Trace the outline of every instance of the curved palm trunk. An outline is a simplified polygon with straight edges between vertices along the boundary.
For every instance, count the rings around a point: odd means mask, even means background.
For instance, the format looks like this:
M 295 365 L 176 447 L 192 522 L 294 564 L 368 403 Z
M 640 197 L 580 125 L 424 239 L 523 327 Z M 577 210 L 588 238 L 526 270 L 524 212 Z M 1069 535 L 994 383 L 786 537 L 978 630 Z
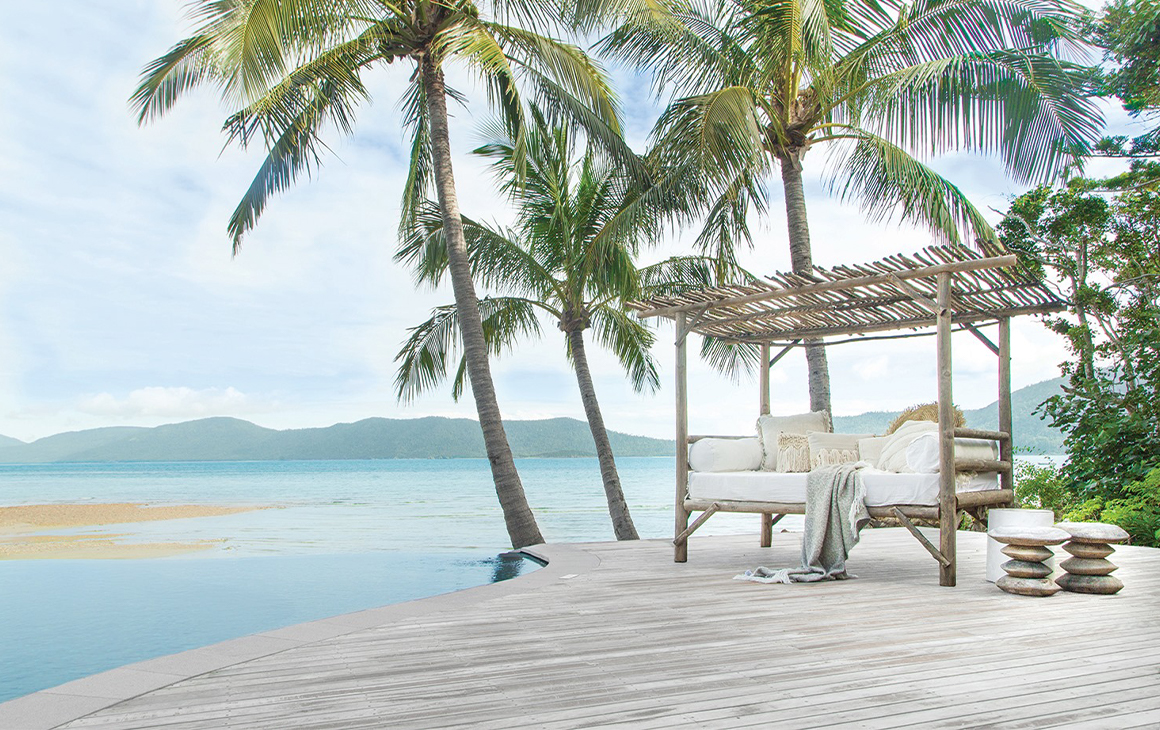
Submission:
M 428 55 L 422 59 L 422 76 L 428 106 L 434 174 L 447 243 L 449 270 L 458 314 L 468 373 L 497 493 L 513 548 L 518 548 L 544 542 L 536 521 L 527 502 L 505 433 L 493 386 L 476 294 L 473 285 L 453 176 L 444 81 L 442 72 Z
M 813 264 L 800 158 L 800 154 L 792 157 L 781 157 L 780 161 L 787 215 L 792 270 L 799 274 L 810 274 Z M 831 407 L 829 371 L 825 348 L 822 339 L 807 340 L 806 349 L 811 410 L 832 412 Z
M 597 452 L 610 515 L 616 540 L 634 540 L 639 538 L 631 517 L 621 486 L 615 464 L 614 457 L 599 407 L 586 357 L 582 330 L 572 330 L 567 333 L 569 349 L 572 357 L 583 404 Z

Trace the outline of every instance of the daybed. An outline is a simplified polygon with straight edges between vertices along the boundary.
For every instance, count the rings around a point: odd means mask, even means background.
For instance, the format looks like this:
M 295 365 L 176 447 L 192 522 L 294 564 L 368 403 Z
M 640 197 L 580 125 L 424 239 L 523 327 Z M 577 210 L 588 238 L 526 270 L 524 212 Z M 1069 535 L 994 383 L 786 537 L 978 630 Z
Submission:
M 893 256 L 874 264 L 814 269 L 810 276 L 783 273 L 743 286 L 711 288 L 630 303 L 640 318 L 665 317 L 673 320 L 676 328 L 676 449 L 675 562 L 687 561 L 689 536 L 717 511 L 761 513 L 761 545 L 772 544 L 772 525 L 784 514 L 804 514 L 806 475 L 750 471 L 721 474 L 690 472 L 688 445 L 702 437 L 689 437 L 686 339 L 691 332 L 731 343 L 755 345 L 760 349 L 760 414 L 769 414 L 769 368 L 796 347 L 828 337 L 846 337 L 826 344 L 936 334 L 939 421 L 937 427 L 938 469 L 932 474 L 864 474 L 870 515 L 897 518 L 939 562 L 940 585 L 956 585 L 956 531 L 962 509 L 985 521 L 984 508 L 1013 504 L 1010 384 L 1010 318 L 1018 315 L 1061 311 L 1065 305 L 1039 281 L 1015 268 L 1015 255 L 984 256 L 962 247 L 932 247 L 912 257 Z M 968 330 L 998 356 L 998 431 L 956 428 L 952 401 L 951 334 Z M 956 439 L 984 439 L 997 445 L 998 459 L 955 458 Z M 932 544 L 911 522 L 915 517 L 939 522 L 939 545 Z M 978 328 L 987 323 L 999 325 L 997 345 Z M 866 334 L 906 329 L 919 330 L 934 326 L 937 331 L 875 336 Z M 955 488 L 963 473 L 976 473 L 960 488 Z M 781 352 L 771 359 L 771 346 L 781 346 Z M 690 523 L 691 512 L 702 512 Z

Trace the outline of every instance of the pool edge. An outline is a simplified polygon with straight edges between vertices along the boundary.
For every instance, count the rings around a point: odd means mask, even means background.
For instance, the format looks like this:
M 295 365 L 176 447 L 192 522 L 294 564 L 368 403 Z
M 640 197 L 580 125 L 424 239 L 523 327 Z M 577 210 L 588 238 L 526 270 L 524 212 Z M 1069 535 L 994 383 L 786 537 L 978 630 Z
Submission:
M 413 616 L 455 610 L 463 606 L 534 590 L 563 578 L 570 578 L 591 570 L 600 564 L 599 558 L 583 549 L 583 543 L 537 545 L 511 551 L 525 554 L 547 564 L 533 572 L 510 579 L 433 596 L 349 613 L 231 639 L 214 644 L 126 665 L 75 680 L 0 703 L 0 727 L 10 730 L 50 730 L 148 692 L 213 671 L 304 645 L 387 624 Z

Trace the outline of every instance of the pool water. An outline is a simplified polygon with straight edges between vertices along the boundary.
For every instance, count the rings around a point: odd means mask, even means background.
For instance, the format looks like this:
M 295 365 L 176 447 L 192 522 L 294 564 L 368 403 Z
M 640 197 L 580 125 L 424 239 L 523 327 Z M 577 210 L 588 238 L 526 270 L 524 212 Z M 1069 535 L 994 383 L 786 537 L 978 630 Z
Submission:
M 0 702 L 112 668 L 237 637 L 376 606 L 412 600 L 515 577 L 538 568 L 537 563 L 519 556 L 470 551 L 438 554 L 383 551 L 378 553 L 217 558 L 179 558 L 144 560 L 40 560 L 0 561 Z

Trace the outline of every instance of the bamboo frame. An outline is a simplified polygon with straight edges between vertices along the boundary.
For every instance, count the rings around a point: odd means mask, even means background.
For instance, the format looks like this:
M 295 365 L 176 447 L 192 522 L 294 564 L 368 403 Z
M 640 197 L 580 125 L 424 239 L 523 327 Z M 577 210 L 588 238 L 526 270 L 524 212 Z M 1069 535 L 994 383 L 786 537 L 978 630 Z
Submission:
M 828 270 L 817 268 L 811 279 L 791 273 L 768 277 L 772 285 L 712 289 L 630 304 L 640 317 L 669 316 L 676 322 L 676 426 L 677 460 L 674 545 L 674 561 L 687 562 L 689 537 L 716 512 L 760 513 L 760 541 L 763 548 L 772 545 L 772 526 L 786 514 L 804 514 L 805 503 L 689 499 L 688 492 L 688 446 L 706 436 L 688 434 L 687 337 L 691 332 L 760 345 L 759 413 L 770 412 L 770 368 L 805 338 L 935 326 L 939 419 L 939 493 L 937 505 L 894 505 L 868 508 L 872 517 L 896 517 L 938 561 L 940 585 L 953 586 L 957 581 L 956 536 L 959 510 L 969 510 L 977 517 L 984 508 L 1013 504 L 1010 357 L 1010 317 L 1020 314 L 1059 311 L 1064 305 L 1039 283 L 1000 269 L 1014 264 L 1015 256 L 985 258 L 965 250 L 933 247 L 913 259 L 898 256 L 873 264 Z M 966 329 L 998 356 L 999 431 L 954 427 L 952 333 Z M 955 459 L 955 437 L 993 440 L 999 443 L 999 460 Z M 1000 489 L 956 494 L 956 474 L 965 471 L 997 471 L 1000 476 Z M 916 529 L 911 519 L 938 520 L 940 541 L 937 547 Z M 997 323 L 999 330 L 997 345 L 973 325 Z M 789 342 L 771 359 L 771 344 Z M 690 524 L 691 513 L 702 513 Z

